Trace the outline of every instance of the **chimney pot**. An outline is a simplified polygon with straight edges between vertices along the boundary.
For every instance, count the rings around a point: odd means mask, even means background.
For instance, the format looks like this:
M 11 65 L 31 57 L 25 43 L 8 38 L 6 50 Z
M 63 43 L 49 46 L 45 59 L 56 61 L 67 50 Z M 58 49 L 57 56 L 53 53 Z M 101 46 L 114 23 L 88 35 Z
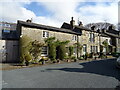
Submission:
M 75 19 L 74 21 L 72 16 L 71 19 L 70 24 L 73 30 L 73 28 L 75 24 Z
M 33 21 L 31 20 L 30 21 L 29 19 L 25 21 L 31 23 Z
M 80 20 L 79 25 L 79 26 L 83 26 L 82 22 Z

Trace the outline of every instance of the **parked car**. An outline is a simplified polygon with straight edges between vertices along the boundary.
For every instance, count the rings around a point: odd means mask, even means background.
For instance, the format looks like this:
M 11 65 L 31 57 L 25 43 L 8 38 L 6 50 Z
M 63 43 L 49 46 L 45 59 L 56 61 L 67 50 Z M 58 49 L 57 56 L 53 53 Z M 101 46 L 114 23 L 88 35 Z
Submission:
M 116 64 L 117 68 L 120 68 L 120 56 L 119 56 L 116 61 Z

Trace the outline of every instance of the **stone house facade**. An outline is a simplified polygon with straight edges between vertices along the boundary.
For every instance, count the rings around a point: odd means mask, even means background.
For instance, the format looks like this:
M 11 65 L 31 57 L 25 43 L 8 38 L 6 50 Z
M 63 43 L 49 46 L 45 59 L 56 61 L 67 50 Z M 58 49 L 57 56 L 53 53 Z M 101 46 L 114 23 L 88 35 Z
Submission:
M 72 21 L 71 19 L 70 24 L 66 23 L 62 23 L 64 24 L 60 27 L 62 28 L 53 27 L 39 24 L 37 24 L 30 22 L 18 21 L 17 26 L 17 30 L 19 34 L 19 37 L 26 35 L 29 36 L 32 40 L 36 40 L 42 42 L 40 43 L 44 43 L 44 39 L 50 37 L 55 37 L 57 41 L 58 40 L 63 41 L 69 40 L 70 41 L 68 45 L 66 47 L 72 46 L 76 43 L 80 43 L 83 46 L 81 54 L 80 51 L 79 53 L 76 47 L 74 47 L 74 56 L 78 57 L 81 55 L 79 54 L 83 55 L 87 52 L 90 53 L 94 52 L 95 53 L 100 52 L 100 40 L 99 33 L 93 30 L 83 27 L 82 23 L 79 25 L 75 25 L 75 22 L 72 17 Z M 42 51 L 43 51 L 41 55 L 42 56 L 47 56 L 48 54 L 48 48 L 45 46 Z M 111 39 L 108 37 L 101 37 L 105 39 Z

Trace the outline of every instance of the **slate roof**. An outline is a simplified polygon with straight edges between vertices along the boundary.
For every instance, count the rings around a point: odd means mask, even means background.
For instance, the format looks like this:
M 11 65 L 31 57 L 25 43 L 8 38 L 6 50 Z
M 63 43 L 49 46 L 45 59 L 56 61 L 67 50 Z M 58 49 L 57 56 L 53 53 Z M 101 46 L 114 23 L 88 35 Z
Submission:
M 83 26 L 74 25 L 74 28 L 73 31 L 77 31 L 75 30 L 74 29 L 84 30 L 93 32 L 97 32 L 90 29 Z M 62 26 L 61 27 L 61 28 L 65 28 L 71 30 L 72 26 L 71 28 L 71 25 L 65 22 L 64 22 Z
M 71 25 L 65 22 L 63 24 L 61 27 L 62 28 L 58 28 L 56 27 L 50 26 L 39 24 L 34 23 L 30 22 L 27 22 L 18 20 L 17 28 L 18 27 L 24 26 L 28 27 L 42 29 L 53 31 L 60 32 L 68 33 L 72 34 L 81 35 L 82 34 L 82 30 L 84 30 L 99 33 L 96 31 L 94 31 L 90 29 L 83 26 L 80 26 L 74 25 L 73 31 L 71 28 L 72 28 Z M 119 33 L 117 32 L 113 32 L 115 33 L 109 32 L 104 32 L 106 33 L 101 33 L 102 36 L 109 37 L 113 37 L 120 38 L 120 36 L 115 34 Z
M 111 37 L 119 38 L 120 40 L 120 35 L 117 35 L 107 32 L 105 34 Z
M 61 32 L 73 34 L 80 35 L 82 34 L 68 29 L 59 28 L 45 25 L 39 24 L 28 22 L 18 20 L 18 25 L 20 26 L 24 26 L 34 28 L 43 29 L 52 31 Z

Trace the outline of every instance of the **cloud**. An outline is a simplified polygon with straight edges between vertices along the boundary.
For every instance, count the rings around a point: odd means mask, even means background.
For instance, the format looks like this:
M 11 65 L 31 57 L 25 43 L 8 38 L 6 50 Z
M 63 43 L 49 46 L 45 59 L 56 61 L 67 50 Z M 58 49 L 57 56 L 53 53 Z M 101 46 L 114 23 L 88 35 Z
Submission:
M 90 4 L 86 6 L 87 5 L 83 6 L 80 6 L 84 3 L 82 2 L 78 2 L 79 0 L 75 2 L 70 1 L 72 2 L 55 2 L 49 3 L 51 2 L 47 3 L 49 2 L 45 3 L 47 2 L 41 2 L 47 9 L 53 13 L 55 14 L 50 18 L 56 19 L 61 22 L 65 22 L 64 21 L 68 22 L 70 21 L 70 17 L 74 16 L 76 21 L 77 21 L 79 17 L 79 20 L 83 22 L 83 24 L 93 23 L 98 22 L 104 22 L 104 20 L 108 20 L 106 21 L 114 24 L 117 24 L 118 20 L 118 3 L 116 2 L 110 2 L 106 3 L 101 0 L 98 0 L 100 1 L 95 3 L 97 4 L 93 5 L 90 5 Z M 77 22 L 76 23 L 77 25 Z
M 96 3 L 95 5 L 91 5 L 91 4 L 83 6 L 81 5 L 86 2 L 91 2 L 91 1 L 92 0 L 85 1 L 87 0 L 64 0 L 60 0 L 56 2 L 54 1 L 49 1 L 49 2 L 45 0 L 22 0 L 18 2 L 17 0 L 13 0 L 9 1 L 8 0 L 4 0 L 4 2 L 0 2 L 0 17 L 2 17 L 2 20 L 10 22 L 16 22 L 18 20 L 25 20 L 33 18 L 33 22 L 43 24 L 58 27 L 60 27 L 64 21 L 69 23 L 69 20 L 70 22 L 72 15 L 76 21 L 76 25 L 78 20 L 78 19 L 84 23 L 82 24 L 86 24 L 96 22 L 104 22 L 102 21 L 107 20 L 107 22 L 114 23 L 116 24 L 118 21 L 118 6 L 117 2 L 113 2 L 109 3 L 109 5 L 103 2 L 103 0 L 96 1 Z M 47 15 L 45 16 L 36 16 L 36 15 L 33 11 L 29 10 L 24 7 L 25 5 L 29 5 L 31 3 L 36 1 L 39 4 L 37 5 L 42 4 L 46 9 L 52 13 L 52 16 Z M 95 0 L 92 1 L 92 2 L 95 1 Z
M 86 22 L 84 23 L 90 22 L 88 23 L 93 22 L 103 22 L 104 20 L 108 20 L 106 21 L 112 23 L 116 24 L 118 21 L 118 3 L 110 3 L 109 5 L 102 3 L 97 3 L 96 5 L 92 6 L 91 5 L 85 6 L 79 8 L 79 14 L 80 12 L 83 17 L 80 18 L 84 18 L 82 19 Z
M 25 9 L 27 8 L 22 7 L 22 4 L 17 2 L 12 3 L 14 2 L 4 2 L 0 3 L 0 18 L 1 16 L 3 21 L 16 22 L 17 18 L 18 19 L 24 20 L 32 17 L 35 17 L 35 15 L 32 11 Z

